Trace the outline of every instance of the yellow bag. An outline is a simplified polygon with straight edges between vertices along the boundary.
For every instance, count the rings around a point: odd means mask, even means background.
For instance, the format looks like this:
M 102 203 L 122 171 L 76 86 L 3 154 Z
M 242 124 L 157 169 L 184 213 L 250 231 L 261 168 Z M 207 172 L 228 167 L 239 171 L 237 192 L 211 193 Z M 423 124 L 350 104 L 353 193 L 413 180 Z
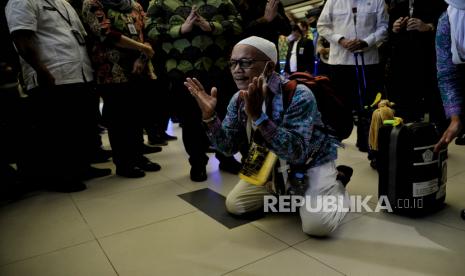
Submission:
M 275 154 L 265 147 L 255 143 L 256 142 L 252 142 L 249 151 L 248 155 L 238 176 L 245 181 L 251 184 L 261 186 L 265 184 L 268 180 L 273 169 L 274 165 L 278 158 Z

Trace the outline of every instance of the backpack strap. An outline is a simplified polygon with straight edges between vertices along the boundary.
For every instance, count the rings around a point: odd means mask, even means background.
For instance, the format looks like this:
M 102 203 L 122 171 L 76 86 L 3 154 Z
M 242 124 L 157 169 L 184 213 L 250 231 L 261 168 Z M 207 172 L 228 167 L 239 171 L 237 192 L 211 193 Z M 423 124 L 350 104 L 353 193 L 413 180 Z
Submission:
M 298 81 L 296 80 L 289 80 L 283 87 L 283 110 L 286 111 L 290 104 L 295 93 L 296 88 L 298 84 Z

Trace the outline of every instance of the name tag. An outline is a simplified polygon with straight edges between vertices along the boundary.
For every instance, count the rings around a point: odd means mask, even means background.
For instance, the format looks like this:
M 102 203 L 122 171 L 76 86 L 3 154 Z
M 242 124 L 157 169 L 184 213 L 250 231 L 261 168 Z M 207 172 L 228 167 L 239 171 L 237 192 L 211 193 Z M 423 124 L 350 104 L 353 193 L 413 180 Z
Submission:
M 136 29 L 133 23 L 129 23 L 127 24 L 130 34 L 132 35 L 136 35 L 138 34 Z
M 300 47 L 298 53 L 300 54 L 298 55 L 303 55 L 304 53 L 304 48 L 302 47 Z

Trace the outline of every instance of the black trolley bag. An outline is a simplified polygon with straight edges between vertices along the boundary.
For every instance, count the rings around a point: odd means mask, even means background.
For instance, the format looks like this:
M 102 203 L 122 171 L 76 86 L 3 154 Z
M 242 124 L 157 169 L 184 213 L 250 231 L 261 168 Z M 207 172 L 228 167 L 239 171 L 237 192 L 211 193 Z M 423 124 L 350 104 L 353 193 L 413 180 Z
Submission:
M 438 153 L 434 153 L 434 146 L 440 138 L 438 130 L 433 124 L 424 122 L 416 122 L 418 123 L 401 124 L 397 126 L 384 126 L 380 128 L 378 137 L 379 153 L 378 166 L 379 178 L 379 190 L 378 197 L 387 196 L 387 197 L 394 213 L 410 216 L 422 216 L 440 209 L 444 202 L 446 193 L 447 171 L 447 149 L 443 149 Z

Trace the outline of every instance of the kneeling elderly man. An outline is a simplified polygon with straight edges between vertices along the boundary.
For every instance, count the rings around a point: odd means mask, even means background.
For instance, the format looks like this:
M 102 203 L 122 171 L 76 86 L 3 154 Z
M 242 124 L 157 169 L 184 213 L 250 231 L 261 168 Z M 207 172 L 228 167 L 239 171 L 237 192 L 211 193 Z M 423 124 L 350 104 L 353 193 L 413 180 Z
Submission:
M 337 154 L 338 141 L 325 133 L 314 95 L 305 85 L 297 85 L 291 101 L 285 109 L 283 102 L 283 88 L 286 82 L 274 70 L 277 59 L 277 52 L 274 44 L 262 38 L 252 36 L 237 43 L 233 49 L 230 60 L 230 69 L 239 91 L 231 99 L 225 119 L 221 122 L 215 113 L 217 90 L 213 87 L 209 95 L 198 80 L 187 78 L 185 84 L 199 105 L 210 140 L 218 150 L 228 155 L 236 154 L 244 143 L 249 143 L 250 132 L 253 132 L 253 137 L 260 137 L 262 144 L 281 160 L 293 167 L 304 168 L 305 180 L 309 186 L 302 191 L 306 201 L 312 201 L 325 196 L 339 198 L 338 202 L 341 208 L 326 209 L 308 208 L 304 206 L 299 208 L 303 232 L 316 236 L 325 236 L 337 228 L 343 219 L 349 206 L 349 198 L 344 186 L 338 177 L 338 171 L 335 165 Z M 264 207 L 264 197 L 271 194 L 269 189 L 264 186 L 253 185 L 241 179 L 226 198 L 226 208 L 231 214 L 239 215 L 258 210 Z M 279 174 L 275 173 L 272 181 L 276 182 Z

